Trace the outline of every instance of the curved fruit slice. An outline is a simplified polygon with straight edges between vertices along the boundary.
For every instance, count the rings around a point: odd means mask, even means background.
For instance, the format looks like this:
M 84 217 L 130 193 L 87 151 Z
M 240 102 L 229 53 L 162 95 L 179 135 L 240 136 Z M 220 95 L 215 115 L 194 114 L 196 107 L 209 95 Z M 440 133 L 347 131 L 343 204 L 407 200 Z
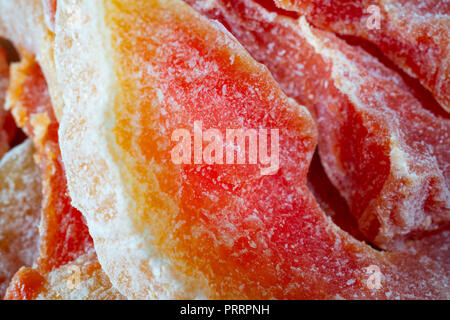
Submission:
M 303 18 L 297 21 L 266 10 L 256 3 L 246 0 L 203 1 L 188 0 L 196 9 L 210 17 L 223 22 L 255 58 L 266 65 L 287 94 L 308 107 L 315 116 L 319 127 L 319 147 L 323 164 L 331 180 L 348 202 L 351 212 L 358 220 L 360 228 L 366 236 L 376 244 L 385 248 L 394 246 L 411 236 L 447 225 L 450 218 L 449 171 L 448 162 L 450 155 L 450 121 L 426 110 L 399 76 L 359 48 L 350 46 L 330 33 L 320 31 L 308 25 Z
M 418 0 L 380 0 L 376 1 L 368 0 L 347 1 L 343 0 L 333 1 L 307 0 L 274 0 L 278 5 L 288 10 L 297 11 L 304 16 L 317 27 L 335 32 L 339 34 L 355 36 L 368 40 L 377 45 L 380 50 L 408 74 L 419 79 L 424 86 L 430 90 L 436 99 L 446 111 L 450 112 L 450 44 L 449 40 L 450 28 L 450 5 L 449 1 L 433 0 L 426 1 Z
M 38 226 L 40 218 L 41 198 L 41 182 L 39 170 L 33 159 L 34 151 L 31 141 L 27 141 L 22 144 L 14 148 L 5 155 L 0 162 L 0 297 L 4 296 L 7 287 L 13 275 L 21 266 L 31 266 L 38 253 Z
M 55 19 L 57 4 L 57 0 L 42 0 L 44 8 L 44 13 L 47 25 L 48 26 L 50 30 L 54 31 Z
M 92 240 L 80 212 L 71 206 L 71 201 L 68 194 L 64 169 L 61 159 L 57 133 L 59 125 L 54 116 L 46 82 L 39 66 L 29 52 L 22 51 L 23 58 L 21 63 L 13 65 L 11 69 L 11 83 L 8 93 L 8 104 L 11 108 L 16 121 L 33 140 L 37 150 L 37 161 L 41 169 L 43 179 L 44 193 L 43 206 L 40 227 L 40 253 L 36 263 L 37 270 L 23 269 L 15 276 L 8 290 L 7 298 L 15 298 L 33 299 L 40 295 L 52 294 L 47 289 L 53 285 L 57 286 L 56 280 L 61 271 L 57 271 L 72 265 L 78 259 L 84 260 L 83 256 L 90 254 L 89 263 L 94 263 L 92 253 L 93 249 Z M 101 272 L 97 270 L 92 274 L 97 277 Z
M 58 138 L 58 123 L 54 117 L 46 82 L 39 66 L 30 54 L 25 53 L 21 63 L 13 65 L 11 69 L 11 83 L 8 93 L 8 105 L 11 109 L 16 121 L 33 140 L 37 150 L 37 161 L 42 171 L 44 190 L 43 212 L 41 225 L 40 256 L 38 260 L 39 271 L 46 272 L 72 261 L 92 247 L 92 242 L 87 228 L 83 221 L 81 213 L 70 205 L 71 200 L 68 195 L 64 170 L 60 157 Z
M 316 142 L 314 122 L 306 109 L 287 99 L 265 68 L 254 61 L 220 25 L 212 24 L 181 1 L 70 1 L 57 2 L 55 61 L 65 103 L 60 130 L 61 148 L 73 202 L 85 214 L 102 265 L 116 287 L 130 298 L 330 298 L 445 297 L 449 293 L 441 286 L 444 281 L 433 262 L 424 263 L 417 259 L 408 264 L 393 264 L 391 255 L 378 252 L 341 231 L 320 209 L 306 186 L 306 175 Z M 274 175 L 261 175 L 261 165 L 176 165 L 171 160 L 171 133 L 177 129 L 192 129 L 194 121 L 203 121 L 203 128 L 254 128 L 279 129 L 279 169 Z M 367 284 L 367 267 L 378 265 L 386 280 L 378 290 Z M 76 4 L 82 22 L 75 29 L 67 26 L 68 12 Z
M 36 270 L 29 268 L 22 268 L 14 277 L 5 298 L 11 300 L 96 300 L 121 300 L 125 299 L 111 284 L 108 278 L 104 273 L 98 261 L 94 250 L 90 250 L 89 252 L 81 256 L 69 264 L 57 268 L 43 275 Z

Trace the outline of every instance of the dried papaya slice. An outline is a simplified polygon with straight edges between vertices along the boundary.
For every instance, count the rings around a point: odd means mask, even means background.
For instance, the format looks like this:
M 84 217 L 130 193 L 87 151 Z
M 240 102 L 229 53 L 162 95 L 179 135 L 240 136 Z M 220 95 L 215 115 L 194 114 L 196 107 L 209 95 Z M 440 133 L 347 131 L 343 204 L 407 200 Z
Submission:
M 446 111 L 450 113 L 450 80 L 448 76 L 450 72 L 450 48 L 449 44 L 450 22 L 450 5 L 449 1 L 433 0 L 429 1 L 415 0 L 405 0 L 371 1 L 367 0 L 349 1 L 342 0 L 334 1 L 302 0 L 274 0 L 280 7 L 290 10 L 299 12 L 317 27 L 335 32 L 339 34 L 360 37 L 373 43 L 389 58 L 393 61 L 408 74 L 418 79 L 425 87 L 429 89 L 439 103 Z
M 307 110 L 286 97 L 265 67 L 255 62 L 236 40 L 219 24 L 208 21 L 180 0 L 154 1 L 62 1 L 58 2 L 56 23 L 55 52 L 56 68 L 65 103 L 60 129 L 61 150 L 73 203 L 85 216 L 102 266 L 116 287 L 131 298 L 337 298 L 435 297 L 448 295 L 432 262 L 422 269 L 420 259 L 409 265 L 392 263 L 390 256 L 377 251 L 337 228 L 319 207 L 306 186 L 306 176 L 317 138 L 314 122 Z M 192 132 L 195 121 L 202 121 L 204 128 L 279 129 L 279 169 L 273 175 L 262 175 L 259 164 L 236 165 L 176 164 L 171 159 L 172 131 L 183 128 Z M 366 271 L 372 265 L 378 265 L 386 280 L 378 290 L 366 285 Z M 67 22 L 74 5 L 78 11 L 81 23 L 74 27 Z
M 40 250 L 35 270 L 27 268 L 20 270 L 11 283 L 6 298 L 17 299 L 34 299 L 41 295 L 49 295 L 58 294 L 62 297 L 72 297 L 71 294 L 81 294 L 96 295 L 86 287 L 81 291 L 72 292 L 66 287 L 66 292 L 60 288 L 66 282 L 58 283 L 62 270 L 73 264 L 77 265 L 76 261 L 86 261 L 92 264 L 96 261 L 91 237 L 80 212 L 72 206 L 68 193 L 65 175 L 60 153 L 58 139 L 58 123 L 53 113 L 52 106 L 45 78 L 38 64 L 30 53 L 23 49 L 21 62 L 12 66 L 11 71 L 11 83 L 8 93 L 8 104 L 17 122 L 33 140 L 37 150 L 37 161 L 41 169 L 44 193 L 42 213 L 40 225 Z M 82 273 L 83 277 L 98 276 L 102 272 L 100 267 L 96 265 L 94 273 Z M 99 279 L 91 279 L 82 285 L 100 284 Z M 52 294 L 51 287 L 56 291 Z M 100 293 L 104 289 L 98 288 Z M 110 285 L 105 288 L 110 289 Z
M 23 266 L 31 266 L 38 254 L 38 244 L 39 238 L 38 227 L 40 218 L 41 198 L 41 182 L 39 169 L 33 160 L 34 150 L 31 141 L 26 141 L 8 152 L 0 161 L 0 297 L 4 296 L 7 287 L 14 274 Z
M 427 110 L 415 96 L 399 75 L 359 48 L 350 46 L 330 33 L 318 30 L 311 26 L 302 18 L 298 21 L 266 10 L 255 2 L 243 0 L 205 1 L 187 0 L 197 9 L 210 17 L 223 22 L 255 58 L 266 65 L 287 94 L 308 107 L 315 116 L 319 129 L 319 148 L 324 167 L 331 180 L 347 201 L 351 212 L 358 220 L 360 230 L 378 246 L 386 248 L 395 246 L 406 238 L 447 226 L 450 218 L 450 207 L 449 186 L 450 173 L 448 169 L 450 121 Z
M 356 219 L 352 216 L 345 200 L 331 182 L 326 173 L 320 160 L 318 152 L 316 152 L 311 162 L 308 173 L 307 180 L 307 185 L 309 189 L 322 209 L 328 216 L 332 218 L 333 222 L 342 229 L 350 234 L 355 238 L 362 241 L 368 241 L 359 229 Z

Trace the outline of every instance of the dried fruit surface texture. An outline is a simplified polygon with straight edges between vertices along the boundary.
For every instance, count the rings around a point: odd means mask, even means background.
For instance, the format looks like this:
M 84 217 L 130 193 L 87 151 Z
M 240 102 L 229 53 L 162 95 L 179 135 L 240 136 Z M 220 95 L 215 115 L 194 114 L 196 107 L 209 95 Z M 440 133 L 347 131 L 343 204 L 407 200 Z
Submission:
M 53 108 L 58 119 L 62 111 L 63 106 L 58 85 L 53 58 L 53 41 L 54 35 L 51 28 L 52 13 L 55 9 L 56 1 L 52 0 L 2 0 L 0 3 L 0 37 L 10 40 L 19 50 L 23 48 L 35 55 L 41 67 L 49 86 L 48 90 L 52 99 Z
M 11 68 L 11 83 L 8 93 L 8 105 L 11 109 L 16 121 L 33 140 L 37 151 L 37 161 L 40 167 L 43 183 L 43 201 L 40 228 L 40 253 L 36 263 L 36 270 L 23 269 L 16 274 L 8 290 L 7 298 L 14 299 L 34 299 L 40 294 L 45 294 L 58 278 L 55 274 L 62 273 L 56 270 L 69 266 L 81 257 L 93 252 L 93 244 L 87 228 L 80 212 L 72 206 L 68 193 L 65 175 L 60 153 L 57 133 L 59 125 L 54 116 L 46 82 L 39 65 L 30 53 L 23 51 L 23 60 Z M 97 266 L 97 274 L 102 272 Z M 88 260 L 93 260 L 92 255 Z
M 316 152 L 313 158 L 308 172 L 307 181 L 307 185 L 318 203 L 324 212 L 331 217 L 334 223 L 357 239 L 362 241 L 366 240 L 366 238 L 359 229 L 356 219 L 352 216 L 345 200 L 331 182 L 328 177 L 321 163 L 318 153 Z
M 98 262 L 95 250 L 92 250 L 82 255 L 70 263 L 57 268 L 48 273 L 42 274 L 35 269 L 27 268 L 23 268 L 15 274 L 7 293 L 6 299 L 15 300 L 121 300 L 126 299 L 114 288 Z
M 5 155 L 0 162 L 0 297 L 4 296 L 7 287 L 14 274 L 23 266 L 31 266 L 38 254 L 38 244 L 39 238 L 38 227 L 40 219 L 41 199 L 41 182 L 39 169 L 33 159 L 34 152 L 31 140 L 26 142 L 14 148 Z
M 222 21 L 255 58 L 266 65 L 287 94 L 308 107 L 315 117 L 319 128 L 319 147 L 321 158 L 328 176 L 347 201 L 351 212 L 358 220 L 360 230 L 377 245 L 385 248 L 394 247 L 411 236 L 445 227 L 450 220 L 450 202 L 449 189 L 450 169 L 448 165 L 450 157 L 450 121 L 427 110 L 415 96 L 399 75 L 359 48 L 350 46 L 330 33 L 316 29 L 308 24 L 304 18 L 296 20 L 270 12 L 254 2 L 247 0 L 200 1 L 188 0 L 195 8 L 209 17 Z
M 439 0 L 384 0 L 372 1 L 366 0 L 348 1 L 344 0 L 332 1 L 308 0 L 274 0 L 277 4 L 286 9 L 296 11 L 303 15 L 315 26 L 341 34 L 355 36 L 371 41 L 388 57 L 410 75 L 419 79 L 424 86 L 430 90 L 436 99 L 446 111 L 450 113 L 450 45 L 449 41 L 450 27 L 450 2 Z M 379 18 L 379 26 L 377 23 L 377 14 Z
M 316 144 L 316 131 L 313 119 L 306 109 L 286 97 L 266 69 L 255 61 L 223 27 L 202 17 L 181 1 L 77 1 L 84 23 L 75 28 L 66 28 L 67 10 L 75 2 L 66 0 L 57 4 L 55 61 L 65 103 L 60 130 L 61 151 L 67 172 L 70 193 L 74 203 L 85 215 L 101 263 L 114 285 L 130 298 L 334 298 L 445 297 L 449 294 L 441 284 L 448 280 L 439 274 L 433 261 L 414 260 L 412 264 L 392 264 L 390 255 L 381 253 L 356 240 L 335 226 L 320 209 L 306 186 L 306 175 Z M 261 165 L 175 165 L 171 159 L 171 133 L 183 127 L 191 131 L 195 120 L 202 121 L 204 129 L 251 128 L 279 129 L 279 170 L 273 175 L 261 175 Z M 377 264 L 384 276 L 383 287 L 376 290 L 367 285 L 367 267 Z
M 5 38 L 13 42 L 18 47 L 22 47 L 33 52 L 39 48 L 42 38 L 44 22 L 44 18 L 42 6 L 42 0 L 2 0 L 0 3 L 0 37 Z

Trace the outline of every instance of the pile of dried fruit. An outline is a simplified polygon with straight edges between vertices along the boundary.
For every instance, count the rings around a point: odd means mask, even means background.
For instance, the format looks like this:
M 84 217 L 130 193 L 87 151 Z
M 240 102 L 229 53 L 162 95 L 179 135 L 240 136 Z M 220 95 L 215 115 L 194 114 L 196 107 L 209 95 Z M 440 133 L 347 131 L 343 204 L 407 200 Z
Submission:
M 4 0 L 0 2 L 0 34 L 19 49 L 21 62 L 7 64 L 6 55 L 0 51 L 0 110 L 0 157 L 6 153 L 0 164 L 0 231 L 0 292 L 7 299 L 381 299 L 449 299 L 450 153 L 449 51 L 450 7 L 446 1 L 377 1 L 228 0 Z M 21 128 L 30 139 L 8 152 Z M 190 141 L 181 148 L 174 136 Z M 184 159 L 174 162 L 174 154 Z

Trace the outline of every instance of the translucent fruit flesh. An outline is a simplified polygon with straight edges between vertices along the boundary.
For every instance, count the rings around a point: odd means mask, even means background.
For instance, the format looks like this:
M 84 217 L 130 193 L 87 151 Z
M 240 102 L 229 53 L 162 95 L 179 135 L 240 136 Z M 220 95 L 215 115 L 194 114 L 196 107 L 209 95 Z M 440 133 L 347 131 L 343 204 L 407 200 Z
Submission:
M 348 202 L 351 212 L 358 220 L 360 230 L 374 243 L 382 247 L 392 247 L 412 236 L 445 227 L 450 216 L 448 183 L 450 175 L 447 164 L 449 157 L 449 120 L 427 111 L 401 77 L 359 48 L 350 46 L 330 33 L 320 31 L 310 26 L 302 19 L 298 21 L 266 10 L 253 1 L 202 1 L 188 0 L 190 4 L 207 16 L 222 21 L 255 58 L 266 65 L 287 94 L 308 107 L 315 116 L 319 129 L 319 147 L 325 170 L 333 183 Z

